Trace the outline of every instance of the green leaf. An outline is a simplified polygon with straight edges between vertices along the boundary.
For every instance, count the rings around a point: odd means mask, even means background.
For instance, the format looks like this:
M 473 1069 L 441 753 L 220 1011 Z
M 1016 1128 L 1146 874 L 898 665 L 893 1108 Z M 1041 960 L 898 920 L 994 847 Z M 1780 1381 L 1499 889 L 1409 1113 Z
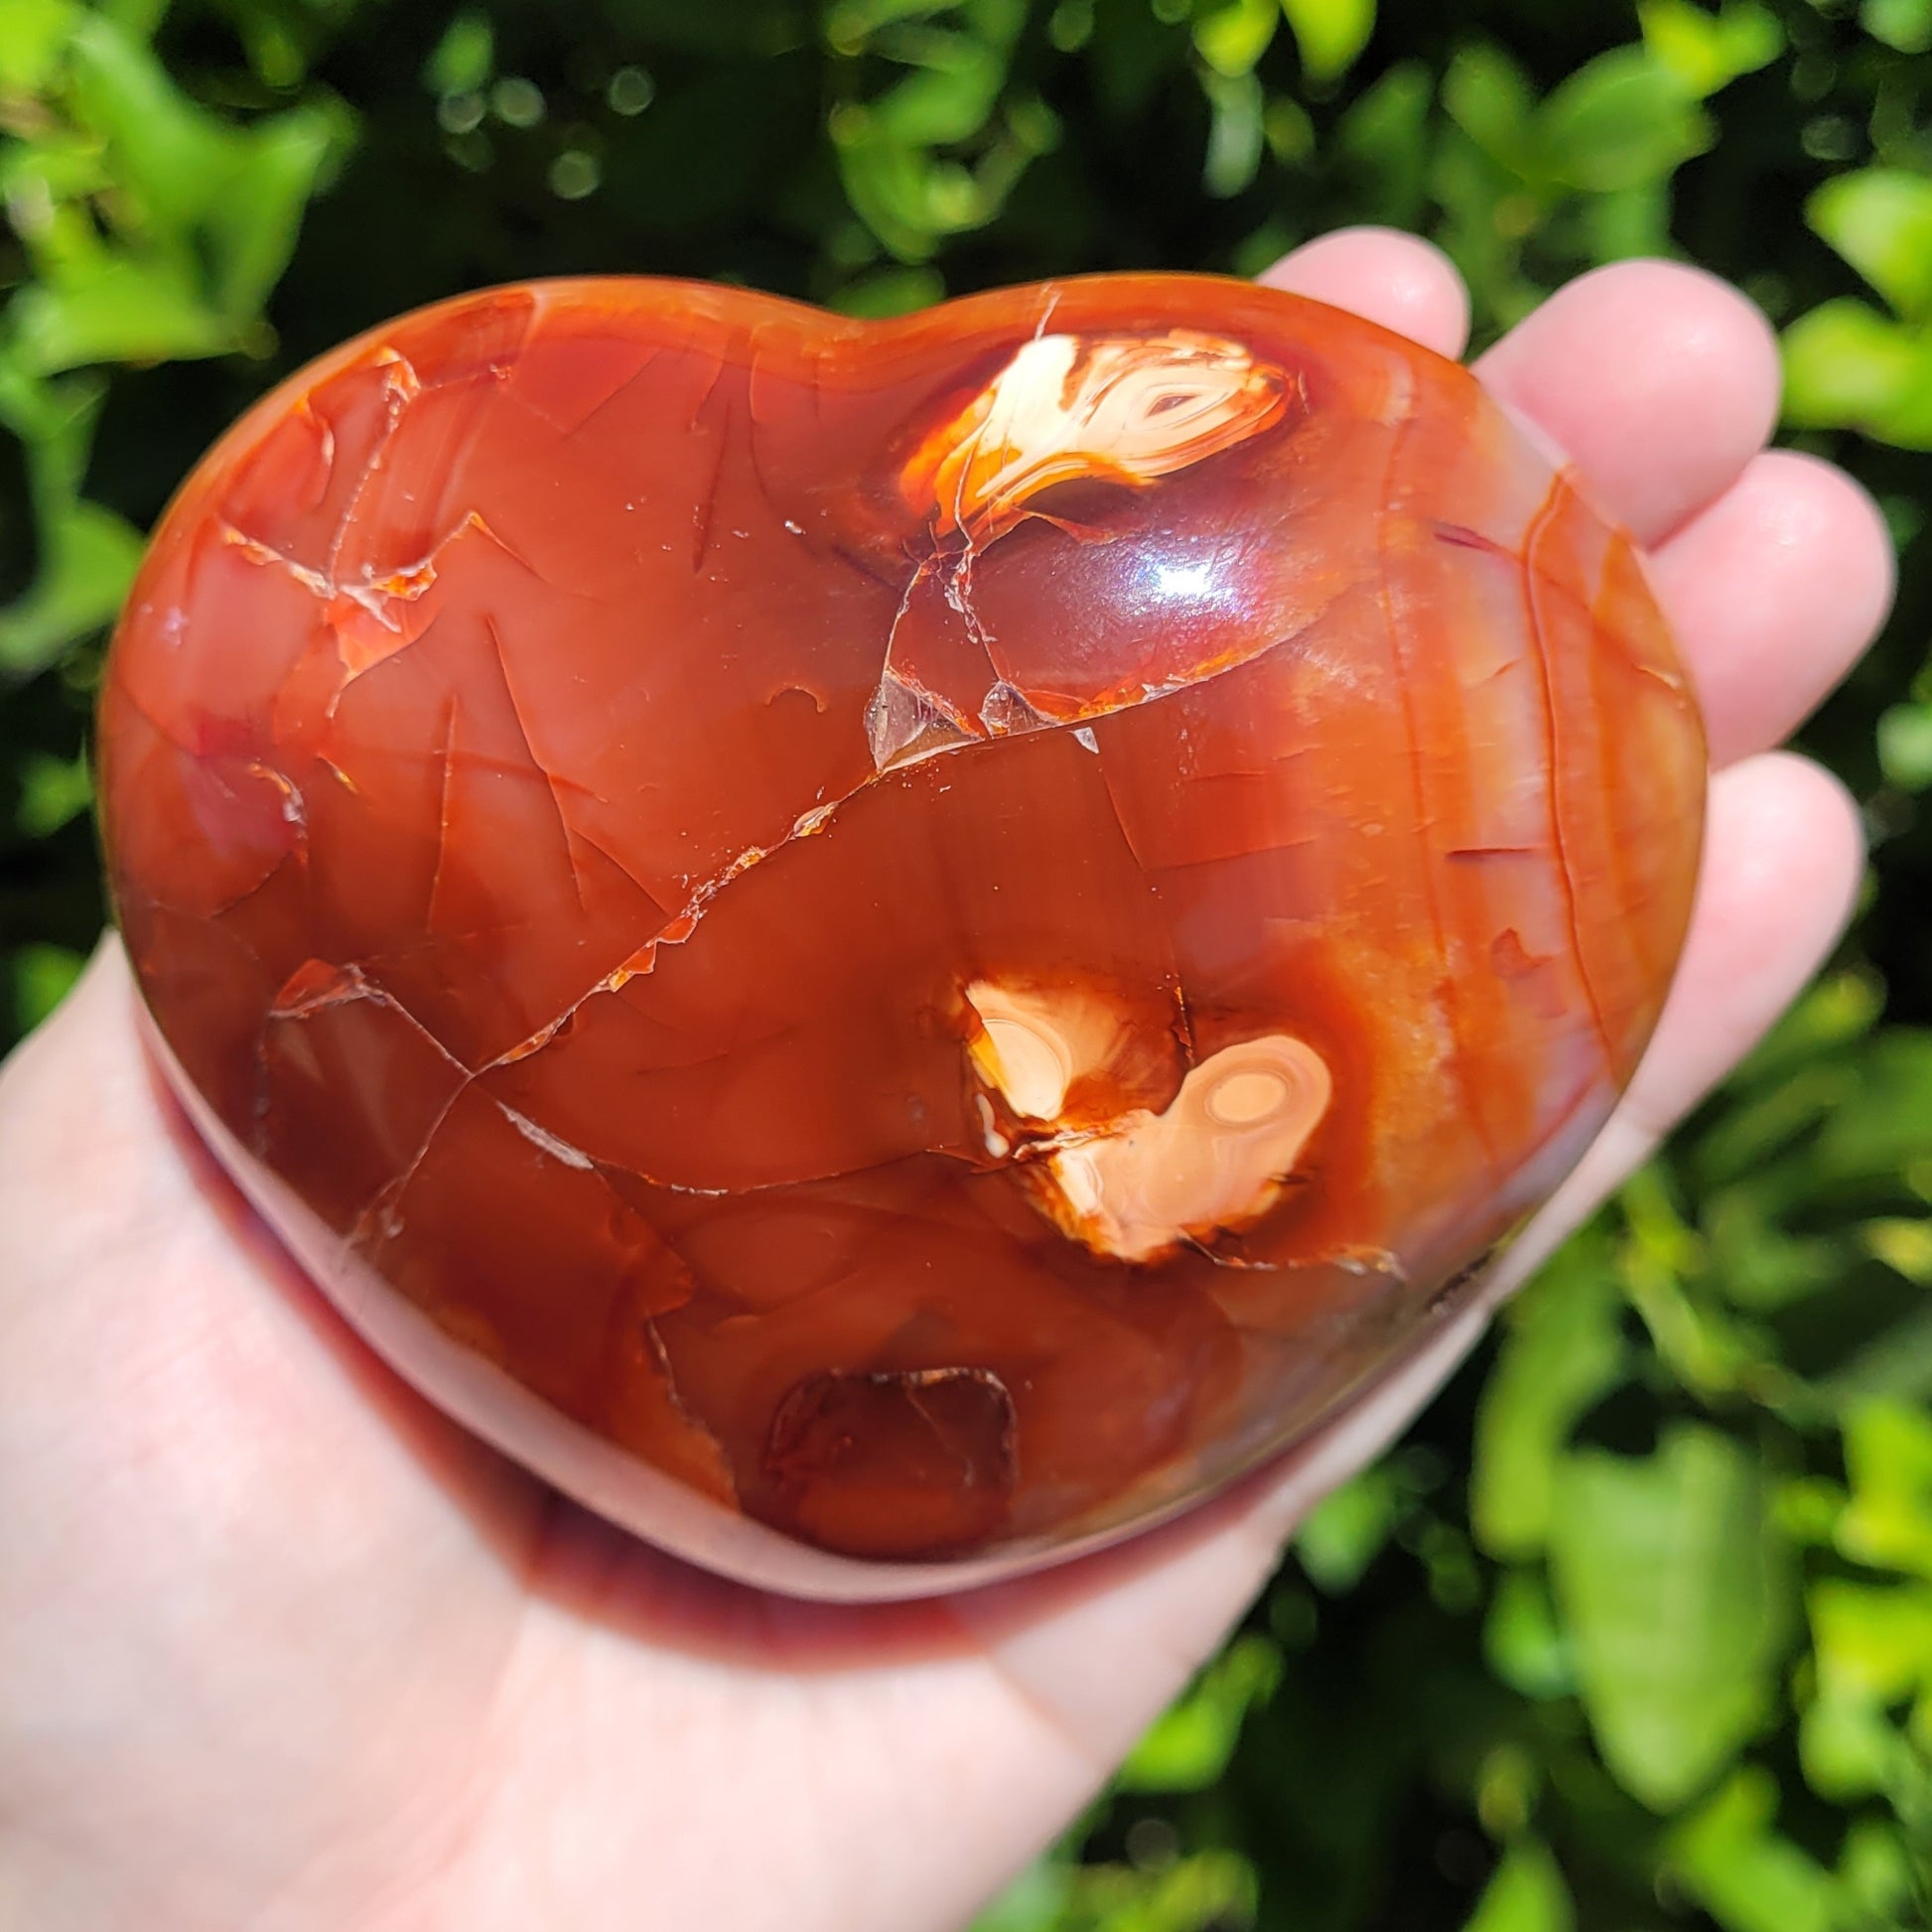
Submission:
M 24 239 L 47 234 L 58 217 L 50 205 L 78 201 L 108 191 L 112 185 L 98 143 L 76 133 L 50 131 L 31 142 L 0 149 L 0 192 L 19 210 Z M 47 209 L 38 222 L 23 212 L 38 204 Z
M 1705 1786 L 1758 1728 L 1771 1702 L 1776 1671 L 1792 1622 L 1794 1595 L 1780 1541 L 1770 1523 L 1760 1469 L 1745 1449 L 1712 1429 L 1680 1425 L 1668 1431 L 1655 1457 L 1636 1461 L 1593 1450 L 1573 1457 L 1559 1486 L 1550 1544 L 1558 1601 L 1574 1642 L 1586 1709 L 1604 1761 L 1627 1790 L 1657 1811 L 1675 1809 Z
M 1625 1297 L 1643 1319 L 1659 1357 L 1681 1384 L 1710 1400 L 1747 1389 L 1766 1400 L 1795 1393 L 1792 1382 L 1758 1328 L 1737 1318 L 1722 1300 L 1701 1292 L 1707 1266 L 1704 1244 L 1685 1221 L 1660 1162 L 1639 1170 L 1625 1185 L 1620 1201 L 1631 1232 L 1618 1252 L 1618 1275 Z
M 1197 1791 L 1213 1785 L 1227 1768 L 1249 1711 L 1272 1695 L 1281 1678 L 1282 1662 L 1280 1649 L 1266 1637 L 1250 1634 L 1236 1639 L 1196 1680 L 1189 1690 L 1149 1729 L 1121 1769 L 1117 1781 L 1122 1789 L 1152 1792 Z
M 1198 1853 L 1149 1870 L 1118 1864 L 1089 1864 L 1072 1867 L 1059 1891 L 1054 1916 L 1018 1922 L 1003 1913 L 976 1925 L 973 1932 L 1216 1932 L 1253 1923 L 1258 1901 L 1258 1877 L 1250 1861 L 1237 1852 L 1215 1850 Z M 1040 1905 L 1048 1902 L 1043 1886 L 1037 1895 Z
M 1778 55 L 1785 39 L 1775 15 L 1752 0 L 1730 0 L 1715 15 L 1693 0 L 1641 0 L 1638 9 L 1644 44 L 1655 61 L 1691 95 L 1704 99 L 1742 75 L 1761 69 Z
M 925 155 L 865 133 L 840 140 L 835 126 L 843 185 L 852 207 L 889 249 L 906 263 L 924 262 L 935 250 L 939 236 L 951 225 L 938 204 L 934 169 Z
M 123 254 L 107 256 L 65 285 L 42 283 L 24 289 L 10 309 L 19 358 L 33 373 L 50 374 L 102 363 L 123 362 L 145 363 L 221 354 L 239 345 L 235 326 L 206 302 L 184 262 Z
M 1836 298 L 1798 318 L 1783 334 L 1784 421 L 1796 428 L 1852 428 L 1907 448 L 1932 448 L 1932 351 L 1923 333 L 1885 317 L 1855 298 Z
M 185 233 L 236 187 L 239 156 L 237 133 L 181 93 L 154 53 L 99 13 L 89 13 L 76 29 L 71 42 L 74 95 L 83 119 L 113 145 L 117 179 L 137 196 L 149 218 L 165 231 Z
M 1783 1223 L 1791 1207 L 1789 1190 L 1760 1189 L 1748 1179 L 1710 1196 L 1703 1218 L 1711 1283 L 1734 1309 L 1760 1314 L 1772 1312 L 1834 1286 L 1844 1274 L 1848 1262 L 1841 1243 L 1828 1238 L 1797 1239 Z
M 1259 79 L 1250 73 L 1229 77 L 1210 70 L 1201 74 L 1201 83 L 1211 108 L 1209 135 L 1202 167 L 1202 186 L 1209 195 L 1223 200 L 1244 191 L 1256 177 L 1264 147 L 1266 96 Z
M 1915 793 L 1932 784 L 1932 706 L 1919 701 L 1891 706 L 1878 717 L 1875 744 L 1886 781 L 1901 790 Z
M 827 25 L 834 46 L 890 60 L 909 71 L 871 100 L 841 102 L 827 121 L 849 206 L 902 263 L 928 261 L 943 237 L 980 228 L 995 217 L 1032 159 L 1052 146 L 1058 121 L 1036 96 L 1004 101 L 1014 42 L 1026 20 L 1025 8 L 996 0 L 950 9 L 880 0 L 880 6 L 844 6 Z M 955 10 L 964 27 L 959 31 L 920 24 L 904 17 Z
M 85 753 L 71 759 L 58 759 L 38 751 L 27 754 L 19 768 L 20 797 L 16 813 L 16 826 L 25 837 L 36 839 L 49 837 L 87 809 L 92 797 L 92 780 Z
M 94 0 L 98 10 L 118 31 L 132 39 L 143 43 L 151 41 L 167 11 L 171 0 Z
M 1376 0 L 1280 0 L 1281 9 L 1296 39 L 1305 75 L 1316 86 L 1324 86 L 1343 77 L 1366 47 L 1375 27 Z
M 1932 1417 L 1918 1406 L 1875 1400 L 1857 1409 L 1846 1420 L 1843 1450 L 1852 1493 L 1836 1524 L 1836 1541 L 1843 1554 L 1859 1563 L 1932 1580 Z
M 1925 1833 L 1914 1833 L 1918 1843 L 1917 1878 L 1904 1833 L 1892 1824 L 1873 1816 L 1855 1820 L 1846 1834 L 1838 1864 L 1838 1887 L 1847 1909 L 1843 1917 L 1853 1925 L 1861 1924 L 1858 1914 L 1864 1913 L 1875 1926 L 1911 1924 L 1915 1895 L 1922 1907 L 1927 1895 L 1924 1881 L 1932 1875 L 1925 1862 Z M 1916 1915 L 1924 1923 L 1923 1911 Z
M 1521 69 L 1497 49 L 1480 44 L 1458 50 L 1446 71 L 1442 87 L 1443 105 L 1450 118 L 1484 155 L 1526 180 L 1538 172 L 1531 123 L 1536 102 Z
M 43 943 L 31 943 L 16 950 L 12 962 L 15 1025 L 20 1033 L 30 1032 L 51 1015 L 74 984 L 86 964 L 82 955 L 67 947 Z
M 1415 226 L 1423 220 L 1430 121 L 1435 92 L 1430 74 L 1420 62 L 1402 62 L 1388 69 L 1361 92 L 1344 112 L 1331 138 L 1334 148 L 1367 183 L 1363 213 L 1393 224 Z
M 973 1921 L 968 1932 L 1057 1932 L 1067 1923 L 1066 1912 L 1077 1876 L 1062 1853 L 1056 1851 L 1037 1861 L 1018 1877 Z
M 209 290 L 215 307 L 233 324 L 255 317 L 280 279 L 293 253 L 304 213 L 327 174 L 350 145 L 355 127 L 351 115 L 335 103 L 315 103 L 268 120 L 249 130 L 245 190 L 225 199 L 209 215 L 207 226 L 216 260 Z
M 1463 1932 L 1573 1932 L 1576 1911 L 1556 1858 L 1540 1841 L 1523 1837 L 1512 1844 L 1491 1878 Z
M 1932 179 L 1902 170 L 1873 168 L 1840 176 L 1817 189 L 1806 203 L 1806 217 L 1812 228 L 1864 277 L 1900 317 L 1917 320 L 1932 311 Z
M 1872 1402 L 1922 1403 L 1932 1396 L 1932 1297 L 1925 1294 L 1923 1285 L 1887 1264 L 1888 1272 L 1869 1273 L 1847 1265 L 1840 1296 L 1863 1305 L 1852 1337 L 1833 1336 L 1834 1343 L 1851 1345 L 1811 1383 L 1819 1402 L 1838 1413 Z M 1875 1248 L 1897 1251 L 1897 1242 L 1883 1224 L 1866 1224 L 1865 1234 L 1875 1236 Z
M 1711 146 L 1714 128 L 1680 80 L 1638 46 L 1605 53 L 1566 79 L 1547 99 L 1536 120 L 1544 162 L 1551 176 L 1568 187 L 1599 195 L 1665 181 L 1681 164 Z
M 0 612 L 0 672 L 17 679 L 35 674 L 57 660 L 70 644 L 101 630 L 116 616 L 143 550 L 141 535 L 114 512 L 79 499 L 40 519 L 41 570 L 25 595 Z
M 852 54 L 861 51 L 865 43 L 882 29 L 950 11 L 956 0 L 840 0 L 826 12 L 824 32 L 828 44 L 838 52 Z
M 1574 1695 L 1577 1688 L 1573 1653 L 1541 1574 L 1527 1569 L 1507 1571 L 1498 1583 L 1484 1624 L 1484 1655 L 1495 1675 L 1521 1696 L 1540 1701 Z
M 1007 73 L 1005 51 L 960 35 L 931 36 L 923 69 L 908 74 L 870 106 L 877 126 L 886 138 L 908 147 L 924 148 L 968 142 L 986 128 L 994 113 Z
M 1918 54 L 1932 48 L 1932 0 L 1865 0 L 1860 11 L 1860 24 L 1867 35 L 1901 53 Z
M 1277 159 L 1291 165 L 1298 165 L 1311 160 L 1316 153 L 1318 138 L 1311 115 L 1299 102 L 1286 96 L 1276 96 L 1268 101 L 1263 118 L 1264 136 L 1269 149 Z
M 1396 1524 L 1403 1501 L 1394 1471 L 1385 1461 L 1368 1468 L 1324 1498 L 1305 1520 L 1295 1540 L 1296 1553 L 1309 1578 L 1329 1594 L 1343 1594 L 1352 1589 L 1386 1544 Z
M 1520 1559 L 1540 1553 L 1547 1535 L 1564 1448 L 1577 1421 L 1623 1378 L 1627 1351 L 1619 1329 L 1623 1304 L 1616 1288 L 1609 1245 L 1598 1233 L 1575 1239 L 1505 1312 L 1503 1350 L 1483 1389 L 1477 1416 L 1471 1478 L 1470 1524 L 1477 1541 L 1493 1557 Z
M 466 10 L 454 16 L 423 67 L 424 85 L 432 92 L 443 96 L 483 91 L 493 75 L 495 54 L 493 26 L 485 15 Z
M 1671 1876 L 1727 1932 L 1833 1932 L 1836 1925 L 1831 1874 L 1776 1829 L 1777 1784 L 1767 1772 L 1753 1766 L 1734 1775 L 1700 1812 L 1671 1835 L 1668 1854 Z
M 1270 44 L 1282 18 L 1278 0 L 1224 0 L 1222 4 L 1196 18 L 1192 31 L 1195 48 L 1213 71 L 1228 78 L 1248 75 Z
M 1932 1586 L 1868 1585 L 1830 1577 L 1817 1583 L 1807 1596 L 1816 1652 L 1821 1696 L 1855 1699 L 1886 1707 L 1912 1696 L 1932 1678 Z
M 1932 1031 L 1892 1027 L 1873 1037 L 1862 1053 L 1856 1071 L 1858 1105 L 1838 1107 L 1822 1125 L 1812 1154 L 1818 1177 L 1838 1183 L 1896 1183 L 1896 1176 L 1909 1165 L 1932 1154 Z
M 1921 1217 L 1878 1217 L 1864 1223 L 1859 1230 L 1862 1245 L 1889 1268 L 1920 1287 L 1932 1286 L 1932 1218 Z
M 1668 253 L 1672 251 L 1670 186 L 1667 178 L 1640 183 L 1589 197 L 1577 211 L 1578 226 L 1587 239 L 1589 260 L 1598 264 Z
M 1908 1745 L 1883 1711 L 1863 1698 L 1818 1695 L 1801 1715 L 1799 1737 L 1800 1761 L 1808 1784 L 1819 1794 L 1838 1804 L 1853 1802 L 1886 1790 Z
M 0 92 L 25 96 L 39 93 L 50 81 L 65 51 L 70 31 L 80 11 L 74 0 L 9 0 L 0 11 Z
M 1854 967 L 1831 973 L 1817 981 L 1777 1023 L 1727 1083 L 1730 1093 L 1782 1088 L 1796 1072 L 1821 1059 L 1842 1066 L 1854 1044 L 1868 1035 L 1880 1015 L 1883 995 L 1869 971 Z M 1722 1131 L 1708 1131 L 1700 1140 L 1701 1150 L 1725 1138 Z M 1755 1165 L 1758 1155 L 1745 1154 L 1742 1166 Z
M 944 300 L 946 291 L 942 275 L 932 267 L 895 266 L 876 270 L 854 279 L 840 290 L 830 305 L 843 314 L 880 319 L 909 313 Z
M 1813 1790 L 1843 1805 L 1879 1793 L 1897 1798 L 1918 1786 L 1932 1807 L 1932 1780 L 1923 1751 L 1927 1722 L 1932 1718 L 1932 1584 L 1870 1584 L 1844 1578 L 1824 1578 L 1809 1590 L 1808 1607 L 1815 1650 L 1815 1694 L 1803 1715 L 1799 1740 L 1802 1767 Z M 1902 1723 L 1891 1714 L 1909 1708 Z
M 1473 1798 L 1477 1821 L 1492 1838 L 1502 1842 L 1513 1842 L 1525 1832 L 1544 1786 L 1544 1768 L 1537 1754 L 1518 1741 L 1501 1741 L 1482 1754 L 1473 1767 Z
M 39 555 L 36 575 L 21 596 L 0 612 L 0 675 L 26 678 L 55 661 L 69 644 L 98 630 L 116 614 L 143 548 L 139 534 L 112 512 L 77 495 L 104 387 L 94 376 L 46 382 L 27 375 L 16 360 L 0 355 L 0 420 L 24 445 Z M 32 284 L 14 304 L 38 290 Z

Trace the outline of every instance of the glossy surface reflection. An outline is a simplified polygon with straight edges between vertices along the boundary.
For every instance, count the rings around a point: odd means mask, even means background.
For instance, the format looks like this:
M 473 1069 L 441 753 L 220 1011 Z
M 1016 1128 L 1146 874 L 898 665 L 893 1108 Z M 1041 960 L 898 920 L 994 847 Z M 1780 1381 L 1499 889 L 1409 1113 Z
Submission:
M 1697 715 L 1634 552 L 1450 364 L 1361 322 L 1281 294 L 1197 278 L 1121 276 L 1006 292 L 869 326 L 731 291 L 618 280 L 508 289 L 404 319 L 302 373 L 222 442 L 165 520 L 115 642 L 100 710 L 104 812 L 115 900 L 165 1055 L 236 1175 L 362 1330 L 444 1406 L 591 1503 L 686 1555 L 776 1587 L 848 1596 L 941 1587 L 1082 1545 L 1174 1507 L 1305 1432 L 1416 1340 L 1449 1284 L 1509 1233 L 1598 1128 L 1654 1024 L 1690 908 L 1705 775 Z

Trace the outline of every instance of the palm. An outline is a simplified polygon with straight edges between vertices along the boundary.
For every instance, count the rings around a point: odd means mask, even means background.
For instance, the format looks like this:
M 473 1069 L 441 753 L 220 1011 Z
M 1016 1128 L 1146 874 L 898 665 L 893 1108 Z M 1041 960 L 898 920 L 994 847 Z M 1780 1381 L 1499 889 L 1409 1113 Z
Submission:
M 938 1603 L 862 1611 L 794 1605 L 700 1577 L 600 1525 L 441 1421 L 371 1359 L 254 1226 L 159 1095 L 139 1053 L 124 966 L 111 951 L 0 1084 L 0 1900 L 36 1926 L 490 1928 L 499 1925 L 939 1928 L 953 1924 L 1057 1828 L 1241 1610 L 1307 1503 L 1400 1426 L 1472 1335 L 1479 1313 L 1290 1463 L 1170 1531 L 1045 1577 Z M 1580 1176 L 1515 1255 L 1519 1275 L 1740 1051 L 1808 974 L 1844 916 L 1859 865 L 1856 826 L 1842 792 L 1801 760 L 1765 755 L 1863 645 L 1887 600 L 1887 552 L 1868 504 L 1822 465 L 1757 453 L 1775 401 L 1776 364 L 1762 330 L 1735 298 L 1686 273 L 1635 265 L 1590 279 L 1528 322 L 1484 365 L 1495 390 L 1572 452 L 1653 553 L 1708 707 L 1717 774 L 1706 888 L 1684 973 L 1637 1086 Z M 1460 346 L 1460 294 L 1436 256 L 1394 236 L 1354 233 L 1301 252 L 1273 279 L 1359 308 L 1450 352 Z

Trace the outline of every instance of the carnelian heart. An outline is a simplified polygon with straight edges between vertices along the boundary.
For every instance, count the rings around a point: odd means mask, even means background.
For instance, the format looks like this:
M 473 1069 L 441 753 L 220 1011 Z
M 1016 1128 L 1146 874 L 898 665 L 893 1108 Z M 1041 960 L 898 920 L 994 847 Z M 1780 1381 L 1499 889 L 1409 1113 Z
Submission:
M 1698 856 L 1704 764 L 1698 717 L 1636 552 L 1449 361 L 1318 304 L 1215 279 L 1129 275 L 1000 292 L 886 324 L 855 323 L 739 291 L 618 279 L 511 288 L 414 314 L 312 365 L 246 417 L 191 480 L 160 530 L 115 641 L 101 704 L 103 809 L 114 899 L 166 1058 L 238 1181 L 371 1341 L 444 1408 L 555 1482 L 647 1537 L 731 1574 L 811 1594 L 888 1596 L 997 1575 L 1146 1523 L 1283 1448 L 1388 1367 L 1595 1134 L 1645 1044 L 1683 937 Z

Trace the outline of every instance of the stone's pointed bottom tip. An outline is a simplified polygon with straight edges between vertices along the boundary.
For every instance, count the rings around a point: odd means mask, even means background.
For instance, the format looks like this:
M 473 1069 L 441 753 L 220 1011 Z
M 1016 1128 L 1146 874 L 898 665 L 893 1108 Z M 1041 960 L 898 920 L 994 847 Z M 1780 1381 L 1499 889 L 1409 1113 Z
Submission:
M 219 1154 L 363 1334 L 451 1415 L 626 1527 L 732 1576 L 823 1596 L 897 1595 L 1007 1575 L 1158 1522 L 1304 1437 L 1413 1351 L 1456 1277 L 1531 1211 L 1608 1112 L 1657 1016 L 1687 920 L 1699 840 L 1703 740 L 1637 556 L 1451 364 L 1317 304 L 1202 278 L 1115 277 L 994 295 L 874 327 L 731 292 L 631 280 L 491 293 L 403 319 L 305 371 L 242 421 L 190 479 L 157 536 L 111 652 L 101 703 L 102 803 L 117 909 L 168 1065 Z

